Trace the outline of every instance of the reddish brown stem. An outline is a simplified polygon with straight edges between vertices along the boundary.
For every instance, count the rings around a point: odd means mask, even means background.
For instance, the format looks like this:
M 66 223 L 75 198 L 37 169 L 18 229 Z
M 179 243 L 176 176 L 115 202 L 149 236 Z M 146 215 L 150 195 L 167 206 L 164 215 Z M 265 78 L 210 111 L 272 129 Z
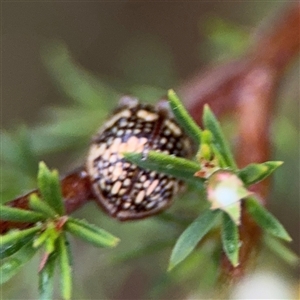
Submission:
M 253 162 L 262 162 L 270 159 L 270 149 L 269 132 L 278 84 L 284 70 L 299 52 L 300 44 L 300 4 L 293 5 L 266 29 L 256 34 L 257 38 L 248 54 L 239 60 L 218 67 L 194 78 L 181 88 L 180 92 L 195 120 L 200 121 L 204 102 L 209 104 L 217 115 L 235 109 L 238 119 L 238 143 L 236 149 L 238 166 L 242 167 Z M 231 282 L 238 280 L 244 273 L 249 261 L 260 242 L 261 233 L 258 227 L 243 208 L 242 213 L 242 223 L 240 230 L 241 247 L 239 260 L 240 264 L 237 268 L 233 267 L 224 254 L 222 260 L 222 277 Z M 268 180 L 252 187 L 261 200 L 262 204 L 266 205 L 268 189 Z
M 292 4 L 285 10 L 283 10 L 281 17 L 272 20 L 270 24 L 262 29 L 260 28 L 255 32 L 254 37 L 253 46 L 251 51 L 251 55 L 256 58 L 256 61 L 272 66 L 277 72 L 281 73 L 298 53 L 299 55 L 300 33 L 300 5 L 299 1 L 297 1 Z
M 179 89 L 179 93 L 184 101 L 190 113 L 199 124 L 201 120 L 203 105 L 207 102 L 217 115 L 232 111 L 241 100 L 241 93 L 240 89 L 243 82 L 255 68 L 266 67 L 271 69 L 274 74 L 274 83 L 289 64 L 296 56 L 299 52 L 300 35 L 299 18 L 300 5 L 298 3 L 290 6 L 280 17 L 275 20 L 263 31 L 259 28 L 254 35 L 255 39 L 252 42 L 252 46 L 247 55 L 237 60 L 213 68 L 206 71 L 200 70 L 198 74 L 183 84 Z
M 86 172 L 83 168 L 80 168 L 65 177 L 61 180 L 62 193 L 64 200 L 67 215 L 78 209 L 85 204 L 94 197 L 91 192 L 90 181 Z M 9 206 L 17 208 L 25 209 L 29 209 L 29 199 L 30 195 L 34 193 L 38 193 L 38 190 L 33 190 L 27 194 L 17 198 L 14 200 L 8 203 Z M 0 233 L 2 234 L 6 232 L 10 229 L 15 228 L 23 229 L 31 225 L 30 223 L 24 223 L 5 221 L 0 221 Z

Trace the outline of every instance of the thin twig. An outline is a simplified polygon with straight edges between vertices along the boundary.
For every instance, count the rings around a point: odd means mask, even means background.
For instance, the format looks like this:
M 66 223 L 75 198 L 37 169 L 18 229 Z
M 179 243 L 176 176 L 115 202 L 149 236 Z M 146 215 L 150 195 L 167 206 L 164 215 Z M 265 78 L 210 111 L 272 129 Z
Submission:
M 86 172 L 83 168 L 79 168 L 68 175 L 67 175 L 61 180 L 62 194 L 64 201 L 67 215 L 71 213 L 88 203 L 89 200 L 93 199 L 93 195 L 91 193 L 90 181 Z M 27 194 L 19 197 L 8 203 L 11 207 L 19 208 L 24 209 L 29 209 L 29 201 L 30 195 L 34 193 L 38 193 L 38 190 L 33 190 Z M 32 224 L 28 223 L 24 223 L 5 221 L 0 221 L 0 234 L 2 234 L 13 228 L 23 229 L 28 227 Z

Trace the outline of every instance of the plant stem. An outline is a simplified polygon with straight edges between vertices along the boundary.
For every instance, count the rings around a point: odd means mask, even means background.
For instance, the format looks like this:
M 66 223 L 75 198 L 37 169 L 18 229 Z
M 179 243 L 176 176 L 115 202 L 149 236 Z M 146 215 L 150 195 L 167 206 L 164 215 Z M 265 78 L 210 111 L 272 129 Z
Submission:
M 78 209 L 85 204 L 90 200 L 94 198 L 90 185 L 90 181 L 86 172 L 83 168 L 78 168 L 71 173 L 64 177 L 61 181 L 61 186 L 62 194 L 64 201 L 65 205 L 66 213 L 69 214 Z M 30 195 L 34 193 L 38 193 L 38 190 L 33 190 L 27 194 L 17 198 L 7 204 L 12 207 L 15 207 L 23 209 L 29 209 L 29 199 Z M 23 229 L 28 227 L 33 224 L 28 223 L 24 223 L 5 221 L 0 221 L 0 233 L 3 234 L 10 229 L 14 228 Z
M 239 60 L 233 61 L 217 67 L 203 74 L 203 71 L 182 86 L 179 93 L 184 100 L 188 110 L 196 121 L 200 121 L 204 104 L 208 103 L 216 115 L 234 111 L 238 119 L 238 143 L 236 149 L 238 164 L 240 168 L 254 162 L 263 162 L 270 159 L 271 146 L 269 138 L 270 126 L 272 118 L 273 107 L 275 107 L 276 95 L 279 82 L 283 75 L 284 71 L 299 53 L 300 45 L 300 37 L 299 33 L 300 23 L 300 6 L 299 2 L 290 5 L 265 27 L 257 30 L 253 40 L 252 46 L 247 54 Z M 243 208 L 242 215 L 242 226 L 240 226 L 240 237 L 242 245 L 240 249 L 239 266 L 235 269 L 224 254 L 222 258 L 222 278 L 227 282 L 234 282 L 241 278 L 253 254 L 260 244 L 261 234 L 260 230 Z M 262 204 L 266 205 L 270 182 L 266 180 L 258 184 L 254 185 L 252 190 L 260 197 Z

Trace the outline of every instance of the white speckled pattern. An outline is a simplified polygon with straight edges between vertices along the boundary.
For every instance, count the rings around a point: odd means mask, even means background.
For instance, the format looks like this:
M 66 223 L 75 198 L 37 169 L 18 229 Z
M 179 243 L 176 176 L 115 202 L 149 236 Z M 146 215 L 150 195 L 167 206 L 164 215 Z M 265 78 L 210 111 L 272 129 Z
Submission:
M 124 160 L 122 153 L 127 152 L 135 152 L 139 153 L 151 150 L 155 150 L 182 157 L 186 157 L 190 153 L 191 145 L 189 140 L 175 121 L 162 109 L 157 109 L 149 105 L 144 105 L 136 103 L 135 105 L 123 105 L 100 129 L 94 139 L 89 152 L 86 166 L 92 182 L 93 189 L 98 199 L 99 204 L 112 216 L 122 220 L 139 219 L 157 213 L 170 205 L 173 197 L 177 192 L 179 188 L 179 181 L 169 176 L 151 171 L 144 170 Z

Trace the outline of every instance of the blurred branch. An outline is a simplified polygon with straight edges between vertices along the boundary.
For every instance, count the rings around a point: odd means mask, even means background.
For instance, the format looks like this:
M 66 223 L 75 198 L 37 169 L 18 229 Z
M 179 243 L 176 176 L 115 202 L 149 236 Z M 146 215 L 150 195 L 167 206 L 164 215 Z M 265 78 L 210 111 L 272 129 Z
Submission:
M 196 121 L 200 121 L 204 104 L 208 103 L 217 115 L 223 114 L 233 110 L 237 113 L 238 123 L 238 143 L 236 149 L 238 165 L 242 167 L 253 162 L 261 162 L 269 160 L 271 147 L 269 137 L 271 119 L 275 103 L 278 84 L 286 68 L 299 53 L 300 43 L 300 3 L 292 5 L 271 22 L 267 28 L 257 30 L 254 36 L 252 46 L 248 53 L 240 59 L 214 68 L 192 78 L 180 87 L 180 95 L 185 101 L 187 108 Z M 260 242 L 261 238 L 260 230 L 244 210 L 240 230 L 241 247 L 240 251 L 239 266 L 234 268 L 224 254 L 222 260 L 222 278 L 228 282 L 237 280 L 242 276 L 249 261 Z M 253 189 L 259 196 L 265 206 L 269 187 L 269 181 L 254 186 Z
M 202 114 L 203 104 L 208 103 L 215 113 L 219 115 L 229 111 L 236 107 L 238 101 L 240 101 L 240 93 L 239 93 L 241 82 L 255 68 L 259 66 L 263 66 L 271 69 L 275 77 L 272 82 L 281 75 L 284 70 L 295 57 L 299 51 L 299 4 L 294 4 L 268 26 L 267 30 L 258 28 L 254 36 L 251 47 L 246 55 L 240 59 L 213 68 L 206 71 L 200 70 L 194 77 L 183 83 L 179 89 L 179 93 L 194 119 L 200 122 Z
M 79 168 L 63 178 L 61 181 L 62 193 L 64 201 L 67 215 L 74 211 L 86 204 L 89 200 L 93 199 L 91 192 L 90 181 L 87 174 L 83 168 Z M 30 195 L 34 193 L 38 193 L 38 190 L 33 190 L 27 194 L 19 197 L 15 199 L 7 204 L 12 207 L 24 209 L 29 209 L 29 201 Z M 8 221 L 0 221 L 0 234 L 4 233 L 11 229 L 15 228 L 22 229 L 29 227 L 32 224 L 28 223 L 19 223 Z

